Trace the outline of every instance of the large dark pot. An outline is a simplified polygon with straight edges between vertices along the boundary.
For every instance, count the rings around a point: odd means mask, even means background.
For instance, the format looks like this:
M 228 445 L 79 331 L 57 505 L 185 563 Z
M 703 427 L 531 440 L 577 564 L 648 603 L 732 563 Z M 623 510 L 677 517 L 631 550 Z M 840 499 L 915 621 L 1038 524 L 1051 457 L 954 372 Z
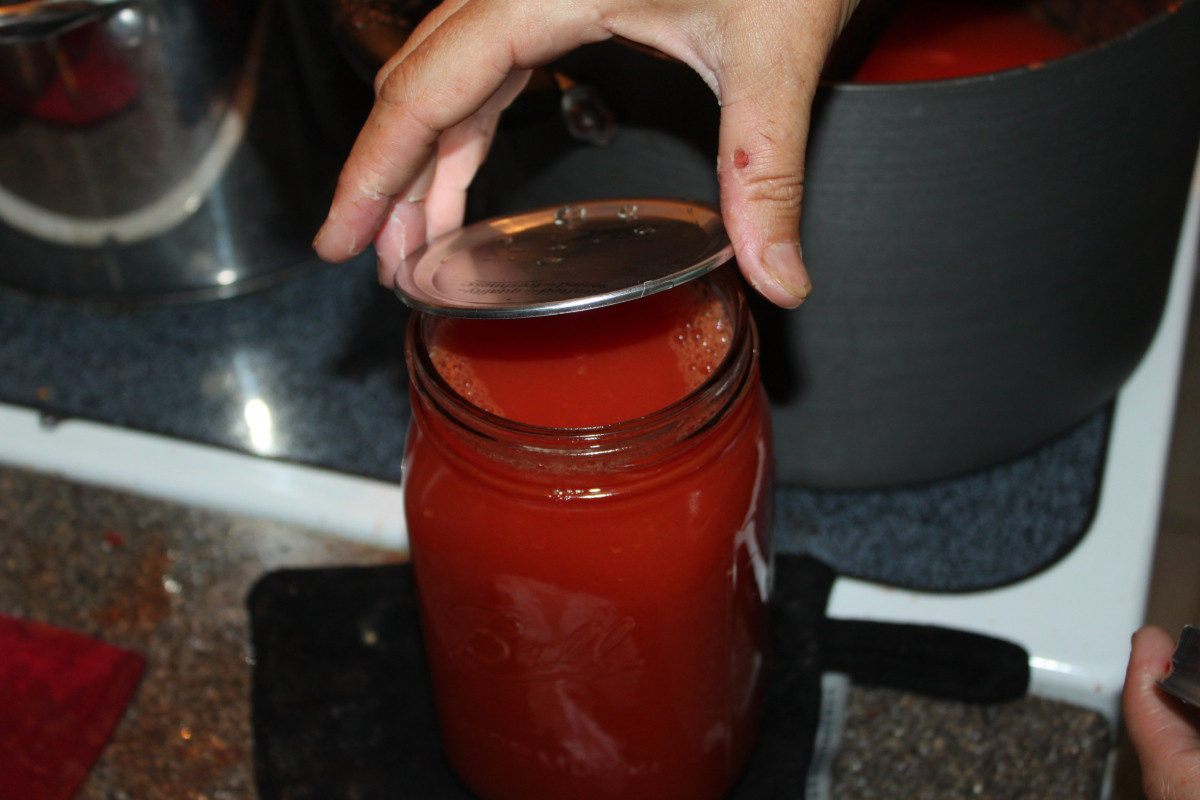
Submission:
M 815 286 L 814 295 L 795 313 L 759 305 L 765 379 L 773 400 L 779 474 L 784 481 L 819 486 L 874 486 L 930 480 L 993 465 L 1045 442 L 1111 401 L 1144 353 L 1156 329 L 1165 299 L 1200 134 L 1200 1 L 1098 3 L 1046 1 L 1042 10 L 1057 14 L 1097 44 L 1046 65 L 956 80 L 880 85 L 827 82 L 819 92 L 809 147 L 802 239 Z M 707 88 L 685 66 L 611 42 L 582 49 L 552 66 L 563 84 L 590 84 L 609 105 L 619 132 L 607 147 L 582 144 L 567 134 L 556 99 L 529 93 L 509 114 L 474 193 L 474 214 L 487 215 L 552 203 L 619 195 L 676 195 L 716 201 L 715 155 L 718 107 Z M 1130 26 L 1121 9 L 1146 18 Z
M 1077 53 L 1042 66 L 956 80 L 880 85 L 827 82 L 819 92 L 809 145 L 802 239 L 815 286 L 813 296 L 795 313 L 759 305 L 766 382 L 773 399 L 779 473 L 784 481 L 817 486 L 876 486 L 936 479 L 992 465 L 1046 442 L 1110 402 L 1149 346 L 1163 307 L 1200 135 L 1200 1 L 1190 0 L 1122 33 Z M 608 98 L 621 131 L 609 148 L 553 147 L 526 122 L 503 131 L 481 190 L 487 212 L 617 194 L 681 194 L 715 200 L 715 104 L 704 86 L 677 64 L 615 48 L 573 56 L 559 66 Z
M 834 85 L 824 88 L 811 138 L 803 239 L 817 291 L 803 310 L 782 321 L 795 380 L 776 408 L 781 468 L 789 480 L 824 485 L 881 484 L 941 477 L 1003 460 L 1046 441 L 1110 401 L 1148 348 L 1163 308 L 1200 135 L 1200 3 L 1193 0 L 1101 45 L 1040 67 L 969 79 L 904 85 Z

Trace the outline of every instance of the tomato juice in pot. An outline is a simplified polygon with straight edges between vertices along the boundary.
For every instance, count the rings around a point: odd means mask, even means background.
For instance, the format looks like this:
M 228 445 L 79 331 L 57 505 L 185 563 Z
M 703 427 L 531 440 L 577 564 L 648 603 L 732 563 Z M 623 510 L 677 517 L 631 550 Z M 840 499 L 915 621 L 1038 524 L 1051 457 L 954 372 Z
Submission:
M 854 75 L 854 81 L 889 83 L 960 78 L 1041 64 L 1079 50 L 1085 44 L 1026 3 L 1015 3 L 1008 0 L 979 0 L 965 4 L 956 0 L 906 0 L 898 5 L 889 23 L 877 39 Z
M 726 795 L 749 757 L 762 709 L 770 580 L 771 438 L 766 402 L 760 386 L 755 327 L 730 268 L 641 299 L 570 314 L 523 319 L 466 319 L 415 313 L 407 345 L 413 414 L 404 463 L 405 508 L 426 646 L 446 753 L 463 783 L 487 800 L 626 798 L 712 800 Z

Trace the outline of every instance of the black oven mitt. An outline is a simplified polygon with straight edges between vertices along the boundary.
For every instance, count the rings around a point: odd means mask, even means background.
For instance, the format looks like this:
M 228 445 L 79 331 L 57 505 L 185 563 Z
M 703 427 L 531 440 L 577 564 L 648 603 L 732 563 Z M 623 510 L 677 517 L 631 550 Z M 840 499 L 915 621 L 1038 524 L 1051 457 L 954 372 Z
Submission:
M 381 566 L 285 570 L 263 576 L 248 597 L 255 660 L 252 700 L 256 779 L 260 800 L 471 800 L 472 796 L 456 781 L 440 750 L 429 676 L 425 669 L 411 568 L 406 563 Z M 802 798 L 819 719 L 822 672 L 845 672 L 855 683 L 907 690 L 939 698 L 984 703 L 1023 698 L 1029 679 L 1027 652 L 1011 643 L 980 635 L 932 627 L 829 619 L 824 613 L 836 573 L 810 556 L 777 556 L 772 628 L 773 652 L 767 687 L 766 715 L 754 756 L 730 800 L 784 800 Z

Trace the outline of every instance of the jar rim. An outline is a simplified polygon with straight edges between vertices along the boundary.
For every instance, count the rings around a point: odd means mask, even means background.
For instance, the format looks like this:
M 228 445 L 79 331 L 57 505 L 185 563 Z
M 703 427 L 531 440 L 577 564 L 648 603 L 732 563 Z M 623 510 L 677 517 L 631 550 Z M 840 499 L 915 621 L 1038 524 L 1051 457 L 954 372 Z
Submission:
M 642 448 L 664 449 L 704 430 L 743 393 L 757 350 L 757 336 L 745 297 L 726 266 L 696 280 L 711 287 L 725 306 L 733 324 L 729 350 L 705 380 L 678 400 L 639 417 L 602 425 L 582 427 L 553 427 L 518 421 L 487 411 L 456 391 L 434 366 L 426 344 L 427 326 L 436 322 L 434 315 L 415 312 L 410 320 L 406 348 L 407 364 L 417 392 L 438 412 L 461 432 L 500 444 L 513 444 L 544 455 L 601 456 Z

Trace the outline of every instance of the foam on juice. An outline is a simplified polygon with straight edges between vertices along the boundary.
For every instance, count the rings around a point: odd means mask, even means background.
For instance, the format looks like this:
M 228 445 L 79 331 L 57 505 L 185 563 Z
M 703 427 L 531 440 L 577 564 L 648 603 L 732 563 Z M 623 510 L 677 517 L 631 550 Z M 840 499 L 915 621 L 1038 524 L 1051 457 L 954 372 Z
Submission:
M 706 292 L 707 297 L 697 297 L 694 306 L 682 307 L 672 345 L 676 353 L 681 371 L 685 377 L 689 391 L 698 388 L 721 363 L 729 350 L 731 341 L 730 321 L 724 304 L 710 292 Z
M 435 346 L 430 349 L 430 357 L 437 372 L 454 390 L 459 395 L 469 401 L 475 406 L 493 414 L 500 415 L 500 411 L 489 396 L 486 386 L 479 380 L 469 359 L 446 348 Z

